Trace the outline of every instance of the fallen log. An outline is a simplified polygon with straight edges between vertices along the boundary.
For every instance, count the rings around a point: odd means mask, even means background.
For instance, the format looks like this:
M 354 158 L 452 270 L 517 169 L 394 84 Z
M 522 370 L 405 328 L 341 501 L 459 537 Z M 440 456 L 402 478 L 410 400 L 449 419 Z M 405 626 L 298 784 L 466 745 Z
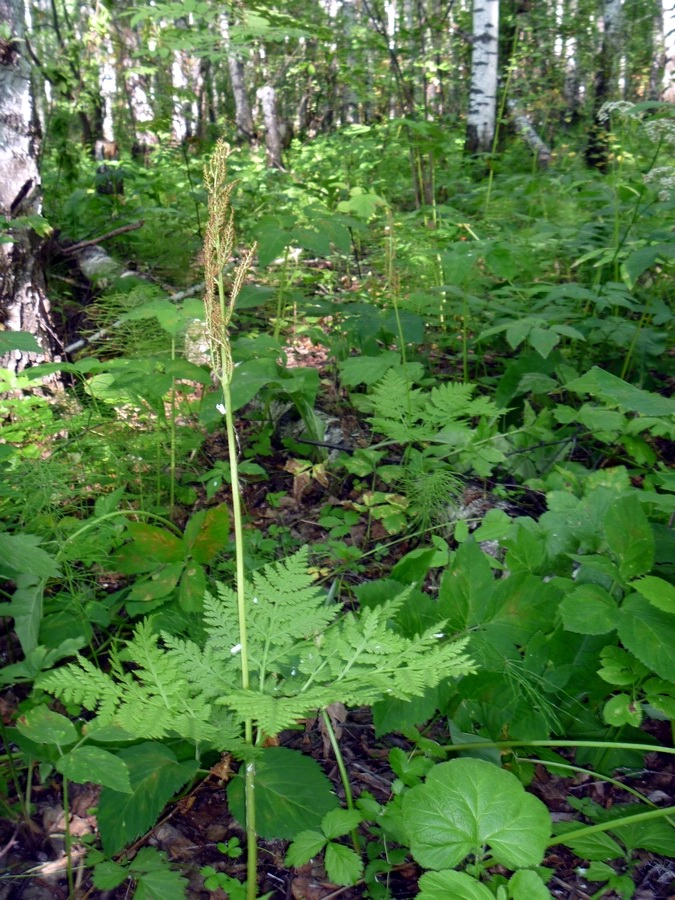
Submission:
M 516 130 L 535 155 L 539 168 L 544 169 L 551 163 L 552 157 L 552 151 L 538 134 L 528 116 L 519 109 L 516 102 L 512 99 L 507 99 L 507 108 L 515 126 Z

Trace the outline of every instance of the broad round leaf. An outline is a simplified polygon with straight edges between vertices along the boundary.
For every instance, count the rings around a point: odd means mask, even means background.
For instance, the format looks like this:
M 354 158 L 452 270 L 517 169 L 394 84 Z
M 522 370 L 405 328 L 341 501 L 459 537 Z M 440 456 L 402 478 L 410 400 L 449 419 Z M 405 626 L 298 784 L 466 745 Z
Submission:
M 284 748 L 265 748 L 256 762 L 255 798 L 256 808 L 256 830 L 265 839 L 283 838 L 292 839 L 300 832 L 306 830 L 320 830 L 322 818 L 328 812 L 338 806 L 338 800 L 332 789 L 331 783 L 315 760 L 298 752 Z M 231 811 L 241 824 L 245 823 L 244 778 L 238 775 L 228 786 L 228 798 Z
M 409 834 L 413 856 L 423 866 L 437 870 L 455 867 L 469 854 L 482 855 L 484 845 L 489 846 L 496 861 L 510 869 L 538 865 L 543 858 L 550 832 L 550 817 L 544 804 L 526 791 L 514 775 L 480 759 L 456 759 L 436 766 L 431 771 L 425 784 L 412 788 L 404 798 L 402 806 L 404 822 Z

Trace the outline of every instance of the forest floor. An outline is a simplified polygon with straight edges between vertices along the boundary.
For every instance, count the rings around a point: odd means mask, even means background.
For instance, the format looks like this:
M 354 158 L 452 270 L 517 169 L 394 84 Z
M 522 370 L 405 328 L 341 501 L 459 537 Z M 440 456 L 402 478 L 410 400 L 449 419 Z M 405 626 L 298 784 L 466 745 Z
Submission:
M 195 785 L 168 809 L 155 827 L 126 851 L 129 857 L 146 845 L 161 849 L 189 881 L 187 896 L 193 900 L 228 898 L 224 890 L 207 891 L 200 870 L 205 865 L 243 881 L 247 875 L 244 856 L 228 857 L 218 848 L 235 837 L 244 846 L 245 832 L 229 811 L 225 788 L 232 774 L 229 757 L 224 756 L 208 777 Z M 0 855 L 7 876 L 0 875 L 0 900 L 39 900 L 67 898 L 64 809 L 59 784 L 52 779 L 40 784 L 36 772 L 30 792 L 32 811 L 29 821 L 0 819 Z M 353 500 L 348 482 L 338 485 L 306 476 L 289 474 L 285 450 L 266 460 L 269 480 L 259 484 L 250 481 L 243 492 L 250 526 L 264 533 L 282 524 L 296 544 L 315 545 L 325 539 L 325 529 L 317 524 L 326 501 L 349 507 Z M 376 738 L 369 708 L 346 711 L 344 721 L 336 722 L 340 745 L 354 794 L 367 790 L 383 805 L 391 798 L 394 776 L 387 762 L 390 748 L 399 747 L 406 752 L 414 747 L 402 737 L 394 734 Z M 294 870 L 284 866 L 286 842 L 260 841 L 259 892 L 271 892 L 275 900 L 351 900 L 368 895 L 365 887 L 339 887 L 329 882 L 320 859 Z M 572 779 L 556 777 L 539 765 L 529 789 L 547 805 L 554 822 L 579 818 L 566 798 L 587 798 L 606 808 L 632 799 L 617 787 L 583 774 Z M 111 891 L 98 891 L 92 886 L 90 873 L 82 864 L 88 839 L 96 833 L 97 786 L 72 784 L 70 790 L 70 826 L 77 898 L 120 900 L 129 896 L 128 884 Z M 551 848 L 542 865 L 553 872 L 547 887 L 558 900 L 589 900 L 594 897 L 620 900 L 621 896 L 585 881 L 578 869 L 584 863 L 563 845 Z M 633 900 L 674 900 L 675 862 L 642 851 L 633 858 L 629 872 L 636 886 Z M 314 756 L 333 783 L 337 794 L 344 800 L 335 758 L 318 719 L 300 722 L 297 730 L 281 733 L 278 744 Z M 675 794 L 675 765 L 670 757 L 650 753 L 640 774 L 631 773 L 631 784 L 653 802 L 671 802 Z M 412 861 L 396 866 L 386 881 L 392 900 L 416 897 L 420 868 Z M 327 359 L 323 348 L 303 339 L 289 349 L 292 364 L 315 365 L 324 376 Z M 359 419 L 335 397 L 329 403 L 332 416 L 341 410 L 339 429 L 345 442 L 358 441 Z M 388 538 L 380 523 L 372 522 L 367 537 L 365 524 L 353 525 L 348 539 L 354 546 Z M 463 501 L 486 512 L 493 502 L 487 485 L 467 485 Z M 202 448 L 210 464 L 228 457 L 224 440 L 216 434 Z M 375 564 L 387 571 L 412 545 L 402 540 Z M 1 701 L 0 711 L 8 724 L 13 719 L 20 694 L 8 692 Z M 671 737 L 665 723 L 648 722 L 644 729 L 666 745 Z M 430 723 L 426 735 L 447 744 L 451 741 L 440 722 Z M 264 499 L 276 491 L 283 495 L 275 508 Z M 533 494 L 528 514 L 536 515 L 537 498 Z M 227 488 L 216 500 L 227 500 Z

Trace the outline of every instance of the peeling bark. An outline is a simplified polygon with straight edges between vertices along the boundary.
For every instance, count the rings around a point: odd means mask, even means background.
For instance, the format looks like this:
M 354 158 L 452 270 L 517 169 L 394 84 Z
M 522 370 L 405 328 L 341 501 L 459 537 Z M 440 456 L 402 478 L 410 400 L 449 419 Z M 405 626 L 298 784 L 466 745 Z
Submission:
M 0 359 L 1 366 L 18 373 L 31 362 L 51 360 L 54 340 L 53 331 L 50 325 L 50 310 L 39 253 L 42 241 L 28 224 L 18 222 L 12 228 L 11 221 L 41 213 L 42 203 L 40 177 L 36 163 L 41 137 L 30 89 L 30 67 L 24 52 L 25 21 L 23 0 L 0 0 L 0 21 L 9 25 L 9 39 L 0 38 L 0 215 L 9 220 L 11 242 L 0 244 L 0 316 L 5 330 L 31 332 L 43 348 L 42 355 L 13 351 Z

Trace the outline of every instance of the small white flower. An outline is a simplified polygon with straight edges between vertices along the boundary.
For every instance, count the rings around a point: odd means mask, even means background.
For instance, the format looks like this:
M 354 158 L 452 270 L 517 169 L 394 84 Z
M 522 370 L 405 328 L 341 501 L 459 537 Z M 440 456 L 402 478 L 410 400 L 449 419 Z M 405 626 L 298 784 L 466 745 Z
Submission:
M 220 403 L 219 402 L 216 406 L 217 411 L 223 415 L 225 415 L 226 411 L 224 404 Z
M 597 120 L 601 122 L 609 120 L 611 115 L 616 115 L 620 118 L 631 118 L 640 119 L 642 114 L 639 110 L 635 111 L 635 104 L 627 101 L 616 101 L 603 103 L 596 115 Z

